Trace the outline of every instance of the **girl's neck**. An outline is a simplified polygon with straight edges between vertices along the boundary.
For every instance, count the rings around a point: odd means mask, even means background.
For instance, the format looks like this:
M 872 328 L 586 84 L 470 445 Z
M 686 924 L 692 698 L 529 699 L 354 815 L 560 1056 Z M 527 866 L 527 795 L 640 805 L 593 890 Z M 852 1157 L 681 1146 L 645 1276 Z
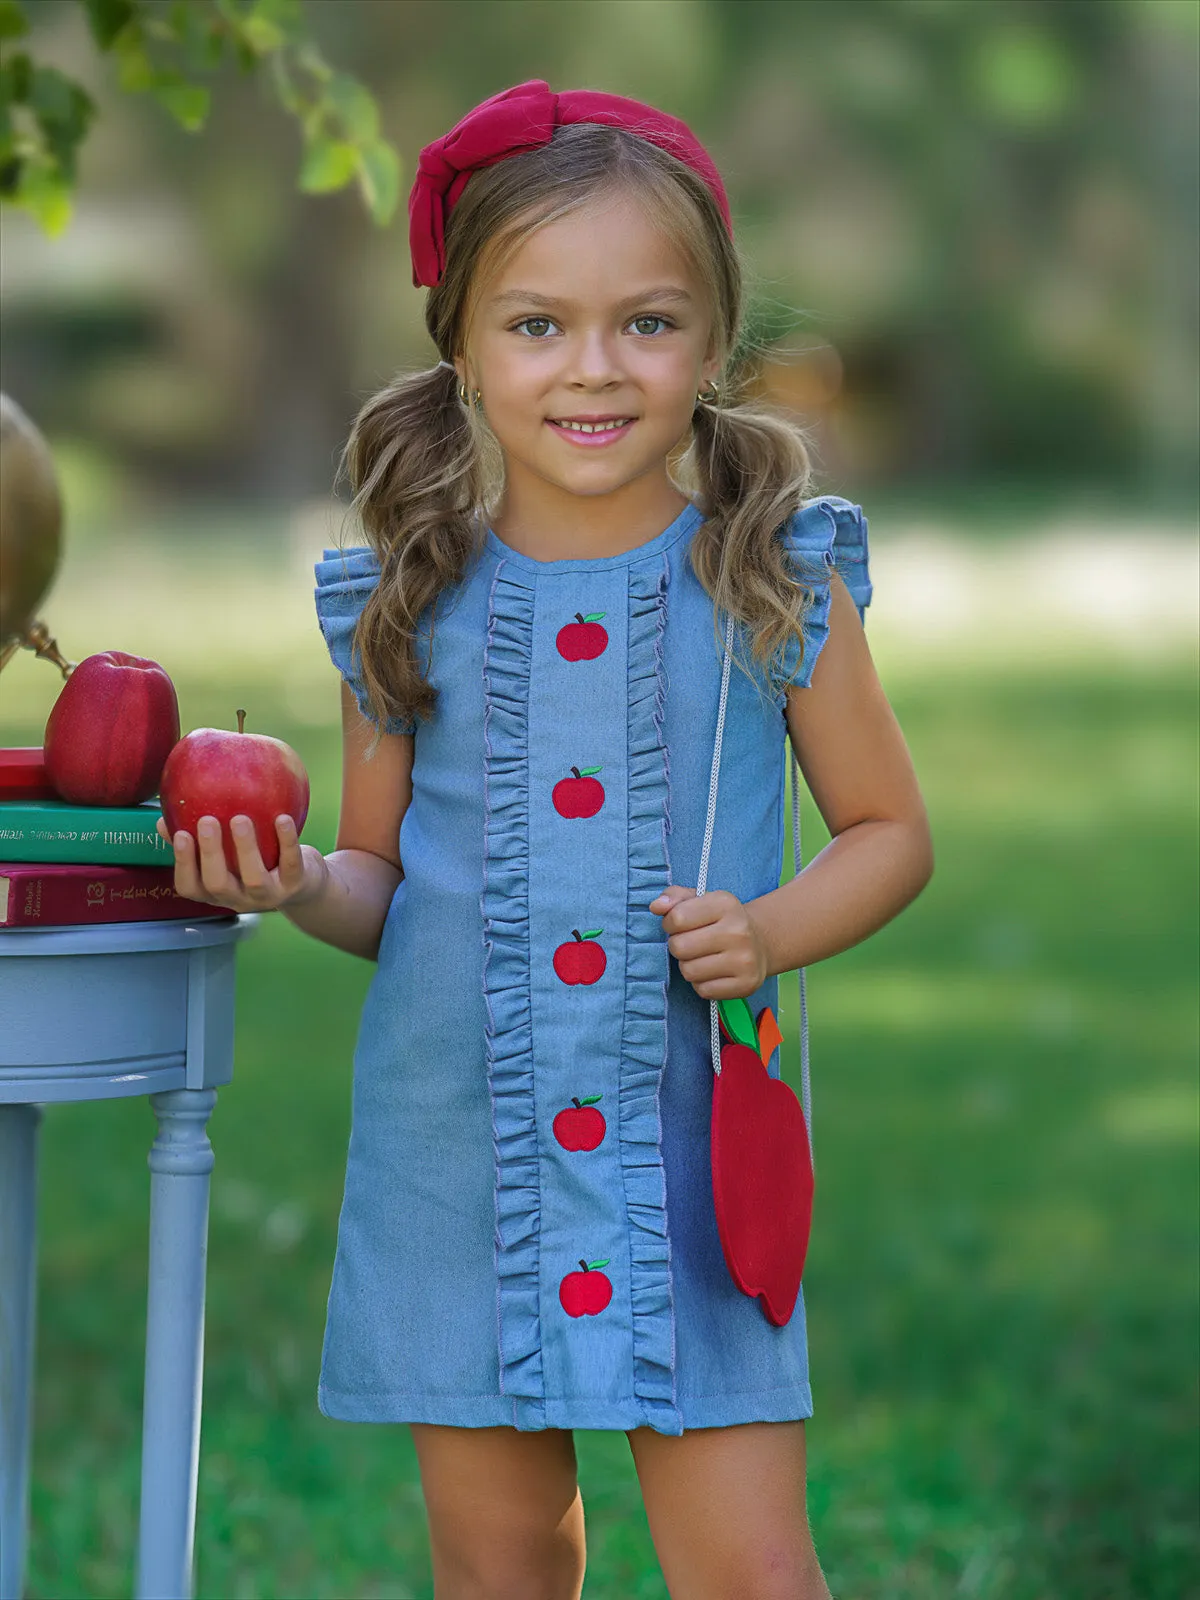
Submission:
M 675 520 L 689 503 L 667 474 L 664 466 L 662 473 L 638 478 L 608 494 L 594 496 L 573 494 L 543 480 L 524 481 L 510 477 L 491 524 L 498 537 L 511 548 L 537 561 L 601 558 L 622 554 L 655 537 Z

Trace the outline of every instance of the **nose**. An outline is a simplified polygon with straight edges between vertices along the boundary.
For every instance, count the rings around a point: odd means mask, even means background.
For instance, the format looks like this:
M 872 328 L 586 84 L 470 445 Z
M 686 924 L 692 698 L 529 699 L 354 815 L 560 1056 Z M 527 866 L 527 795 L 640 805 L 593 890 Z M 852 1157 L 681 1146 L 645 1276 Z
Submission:
M 567 381 L 576 389 L 600 390 L 619 384 L 623 377 L 619 359 L 618 337 L 603 327 L 581 328 L 571 344 Z

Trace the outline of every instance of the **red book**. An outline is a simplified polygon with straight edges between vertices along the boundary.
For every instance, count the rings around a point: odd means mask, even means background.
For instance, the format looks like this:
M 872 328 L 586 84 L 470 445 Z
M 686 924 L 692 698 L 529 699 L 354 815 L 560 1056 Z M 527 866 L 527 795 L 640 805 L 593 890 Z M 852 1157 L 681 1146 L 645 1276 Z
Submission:
M 31 800 L 38 799 L 58 799 L 57 795 L 49 779 L 43 760 L 43 747 L 0 747 L 0 800 L 13 799 Z
M 0 862 L 0 929 L 59 926 L 153 920 L 209 918 L 234 915 L 232 911 L 183 898 L 174 891 L 174 867 Z

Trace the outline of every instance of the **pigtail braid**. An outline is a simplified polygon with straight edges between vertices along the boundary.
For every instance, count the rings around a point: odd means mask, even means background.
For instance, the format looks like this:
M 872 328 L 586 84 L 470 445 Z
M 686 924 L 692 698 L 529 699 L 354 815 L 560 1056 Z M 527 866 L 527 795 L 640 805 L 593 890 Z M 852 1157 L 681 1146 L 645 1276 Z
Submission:
M 714 629 L 719 650 L 723 626 L 716 612 L 730 613 L 748 627 L 752 660 L 765 668 L 793 635 L 803 644 L 801 619 L 812 592 L 796 584 L 779 537 L 780 530 L 808 495 L 812 468 L 804 435 L 796 425 L 762 407 L 736 401 L 717 404 L 698 402 L 693 419 L 693 439 L 677 470 L 683 483 L 694 490 L 707 518 L 691 540 L 690 559 L 697 578 L 714 601 Z
M 416 651 L 417 620 L 443 589 L 458 582 L 480 538 L 474 512 L 481 499 L 479 454 L 467 407 L 459 398 L 457 373 L 443 362 L 432 369 L 398 378 L 370 399 L 358 413 L 341 459 L 354 495 L 349 514 L 356 516 L 381 566 L 380 581 L 369 597 L 356 626 L 355 645 L 378 729 L 391 717 L 430 716 L 437 696 L 423 675 Z

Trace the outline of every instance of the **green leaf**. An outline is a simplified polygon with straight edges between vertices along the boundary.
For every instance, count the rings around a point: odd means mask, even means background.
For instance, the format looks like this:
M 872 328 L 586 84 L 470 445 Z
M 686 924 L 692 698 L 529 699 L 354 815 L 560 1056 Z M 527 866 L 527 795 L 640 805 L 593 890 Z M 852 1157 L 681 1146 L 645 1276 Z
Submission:
M 85 10 L 93 36 L 102 51 L 108 51 L 125 28 L 136 19 L 136 7 L 131 0 L 84 0 Z
M 758 1054 L 758 1037 L 753 1015 L 745 998 L 733 998 L 718 1000 L 718 1012 L 730 1036 L 735 1042 L 749 1046 Z
M 611 1257 L 587 1263 L 587 1270 L 597 1270 L 610 1264 Z
M 195 132 L 204 127 L 210 109 L 211 93 L 206 86 L 190 83 L 180 73 L 173 72 L 159 72 L 157 80 L 150 88 L 152 95 L 187 131 Z
M 145 92 L 153 86 L 156 76 L 156 69 L 146 52 L 140 31 L 131 29 L 121 34 L 115 44 L 115 53 L 118 65 L 118 83 L 122 90 L 129 93 Z
M 603 770 L 602 766 L 596 766 L 591 768 L 580 769 L 580 777 L 593 775 Z
M 400 195 L 401 166 L 397 154 L 385 140 L 374 140 L 358 150 L 358 166 L 360 190 L 375 222 L 382 226 L 390 221 L 396 209 Z
M 582 939 L 584 940 L 598 937 L 603 931 L 602 927 L 582 933 Z
M 218 20 L 202 13 L 186 0 L 175 0 L 172 10 L 173 31 L 180 47 L 184 63 L 191 72 L 205 72 L 213 70 L 220 65 L 224 52 L 225 32 Z
M 0 90 L 9 104 L 22 104 L 27 103 L 33 78 L 33 67 L 30 59 L 25 53 L 18 53 L 0 65 Z
M 580 1101 L 580 1105 L 583 1106 L 594 1104 L 598 1102 L 602 1099 L 602 1095 L 599 1094 L 584 1098 Z
M 22 36 L 29 31 L 28 21 L 24 13 L 14 0 L 0 0 L 0 40 L 14 39 Z
M 266 18 L 260 15 L 252 15 L 243 19 L 240 31 L 241 37 L 256 55 L 265 56 L 281 49 L 286 42 L 286 36 L 280 28 Z
M 325 85 L 325 99 L 341 120 L 348 138 L 364 146 L 375 141 L 379 138 L 379 114 L 375 100 L 364 86 L 348 74 L 336 72 Z
M 13 202 L 29 212 L 51 237 L 57 237 L 65 228 L 70 219 L 72 207 L 72 197 L 69 184 L 47 166 L 27 161 L 22 164 L 18 186 L 12 198 Z
M 298 39 L 301 35 L 303 19 L 300 0 L 254 0 L 249 12 L 253 18 L 270 24 L 286 36 Z
M 341 188 L 357 172 L 359 152 L 355 146 L 344 141 L 316 137 L 310 141 L 306 150 L 299 180 L 300 187 L 304 192 L 313 193 L 327 192 Z

